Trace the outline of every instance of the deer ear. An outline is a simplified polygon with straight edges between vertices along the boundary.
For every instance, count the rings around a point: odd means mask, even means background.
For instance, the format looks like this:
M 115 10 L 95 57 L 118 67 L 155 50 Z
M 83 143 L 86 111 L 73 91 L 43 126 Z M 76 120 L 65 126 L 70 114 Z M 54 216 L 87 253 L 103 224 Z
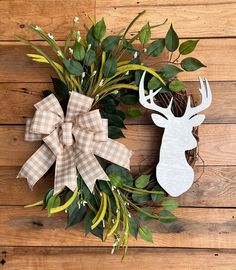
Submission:
M 166 127 L 166 124 L 168 120 L 164 117 L 158 114 L 151 114 L 151 117 L 154 123 L 158 126 L 164 128 Z
M 205 119 L 205 115 L 196 115 L 194 116 L 190 119 L 189 120 L 191 124 L 191 125 L 195 127 L 200 125 Z

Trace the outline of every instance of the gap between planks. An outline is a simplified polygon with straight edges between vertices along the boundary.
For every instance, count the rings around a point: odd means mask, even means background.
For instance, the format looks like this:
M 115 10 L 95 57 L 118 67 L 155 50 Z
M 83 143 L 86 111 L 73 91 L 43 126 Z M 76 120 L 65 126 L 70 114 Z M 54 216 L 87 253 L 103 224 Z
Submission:
M 176 222 L 170 224 L 166 224 L 156 221 L 148 223 L 153 233 L 153 237 L 154 243 L 148 243 L 140 239 L 137 241 L 131 237 L 128 245 L 138 247 L 173 247 L 196 248 L 236 248 L 236 209 L 200 208 L 179 208 L 174 211 L 178 218 Z M 93 246 L 111 246 L 114 239 L 108 239 L 108 241 L 101 243 L 101 241 L 90 235 L 85 238 L 83 229 L 81 225 L 65 230 L 66 222 L 66 217 L 64 213 L 57 214 L 50 218 L 47 217 L 46 211 L 41 211 L 40 208 L 29 209 L 25 209 L 21 207 L 0 207 L 0 214 L 1 218 L 0 223 L 1 246 Z
M 203 174 L 200 179 L 196 180 L 191 188 L 184 194 L 177 198 L 181 206 L 188 207 L 220 207 L 224 208 L 231 207 L 229 208 L 236 207 L 236 202 L 235 198 L 236 190 L 236 166 L 206 166 Z M 5 206 L 21 206 L 33 203 L 42 199 L 44 194 L 53 184 L 54 173 L 52 172 L 38 181 L 38 182 L 35 186 L 33 191 L 30 190 L 25 179 L 20 180 L 15 178 L 21 167 L 0 167 L 0 186 L 2 187 L 0 190 L 0 205 Z M 144 168 L 132 167 L 131 169 L 134 175 L 139 175 L 146 170 L 149 166 Z M 202 174 L 202 167 L 196 165 L 195 170 L 195 180 Z
M 199 43 L 193 55 L 209 67 L 207 68 L 203 68 L 195 72 L 187 72 L 179 75 L 179 78 L 185 81 L 197 81 L 198 76 L 207 77 L 209 81 L 236 81 L 236 60 L 234 56 L 235 54 L 236 39 L 208 39 Z M 53 71 L 49 66 L 34 62 L 29 59 L 24 55 L 27 53 L 34 53 L 34 50 L 24 45 L 19 45 L 19 43 L 11 43 L 9 46 L 4 43 L 0 43 L 0 82 L 17 82 L 21 81 L 28 82 L 50 82 L 50 75 L 54 76 L 55 75 Z M 155 58 L 150 58 L 148 64 L 154 67 L 158 67 Z M 167 53 L 164 53 L 161 59 L 165 62 L 168 58 Z M 224 47 L 224 52 L 220 49 Z M 217 56 L 221 54 L 221 58 Z
M 0 115 L 0 124 L 24 124 L 27 118 L 33 117 L 34 111 L 34 104 L 41 100 L 43 97 L 43 91 L 47 89 L 52 90 L 53 88 L 52 83 L 23 83 L 0 83 L 0 106 L 5 113 Z M 206 117 L 205 123 L 236 123 L 236 94 L 235 96 L 236 88 L 236 84 L 235 80 L 230 82 L 210 82 L 213 94 L 213 101 L 211 106 L 204 113 Z M 138 107 L 143 113 L 142 117 L 132 118 L 128 117 L 126 120 L 126 124 L 151 124 L 152 122 L 150 116 L 151 111 L 146 109 L 139 105 Z M 199 84 L 198 82 L 186 82 L 188 93 L 194 95 L 196 104 L 200 103 L 200 94 L 198 90 Z M 124 105 L 120 108 L 126 112 L 129 107 Z M 222 97 L 222 90 L 224 93 L 224 100 Z
M 199 135 L 201 139 L 199 144 L 201 157 L 204 161 L 206 165 L 236 165 L 236 125 L 232 124 L 204 124 L 199 127 Z M 153 125 L 127 125 L 127 129 L 123 131 L 126 137 L 118 140 L 118 141 L 125 144 L 129 149 L 133 150 L 134 154 L 131 160 L 131 166 L 140 166 L 156 164 L 158 157 L 159 149 L 163 130 Z M 0 153 L 0 166 L 20 166 L 37 150 L 40 145 L 40 142 L 33 143 L 25 142 L 24 139 L 24 126 L 0 126 L 0 148 L 2 149 Z M 200 161 L 196 164 L 201 165 Z
M 2 253 L 0 256 L 0 260 L 4 260 L 4 264 L 3 269 L 10 270 L 14 269 L 37 270 L 51 270 L 65 270 L 65 264 L 67 269 L 73 270 L 84 269 L 111 269 L 111 264 L 113 270 L 132 269 L 146 270 L 147 269 L 155 269 L 157 265 L 161 265 L 163 270 L 187 270 L 191 269 L 198 270 L 206 269 L 213 270 L 228 270 L 232 269 L 236 263 L 235 250 L 211 249 L 200 249 L 158 248 L 128 248 L 128 254 L 121 263 L 122 251 L 115 252 L 115 254 L 111 255 L 111 248 L 95 247 L 70 247 L 66 248 L 56 247 L 51 248 L 45 247 L 2 247 L 0 250 Z

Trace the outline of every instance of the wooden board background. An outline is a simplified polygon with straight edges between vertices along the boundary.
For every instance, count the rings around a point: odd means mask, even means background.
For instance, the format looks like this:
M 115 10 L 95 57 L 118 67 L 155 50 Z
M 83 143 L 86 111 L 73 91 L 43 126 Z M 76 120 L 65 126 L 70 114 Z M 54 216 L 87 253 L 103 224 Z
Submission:
M 132 0 L 128 1 L 122 0 L 35 0 L 31 1 L 21 0 L 0 0 L 0 7 L 0 164 L 0 269 L 14 270 L 95 269 L 163 269 L 182 270 L 193 269 L 236 270 L 236 84 L 236 2 L 232 0 Z M 195 94 L 198 87 L 197 76 L 205 76 L 210 80 L 214 97 L 212 107 L 206 112 L 207 118 L 204 125 L 200 126 L 200 154 L 205 162 L 205 170 L 203 176 L 195 182 L 190 191 L 180 197 L 181 207 L 175 211 L 179 219 L 175 224 L 166 225 L 155 222 L 150 224 L 154 234 L 154 245 L 140 240 L 131 239 L 128 255 L 124 261 L 120 263 L 121 253 L 110 255 L 112 239 L 104 243 L 91 236 L 85 238 L 80 226 L 65 231 L 65 218 L 62 214 L 49 219 L 46 213 L 36 209 L 25 210 L 22 206 L 40 199 L 45 190 L 53 183 L 50 174 L 37 184 L 33 192 L 30 192 L 25 181 L 16 180 L 15 176 L 27 157 L 37 149 L 37 144 L 23 142 L 23 136 L 25 119 L 33 114 L 32 105 L 41 99 L 43 90 L 52 88 L 50 81 L 51 70 L 46 66 L 32 62 L 24 56 L 32 50 L 16 41 L 13 34 L 26 35 L 37 42 L 36 37 L 27 31 L 27 24 L 33 22 L 52 32 L 57 40 L 63 41 L 74 16 L 79 15 L 82 24 L 86 19 L 86 13 L 99 19 L 104 16 L 108 25 L 108 32 L 111 33 L 124 27 L 136 14 L 145 9 L 147 13 L 132 30 L 132 36 L 148 20 L 155 24 L 169 18 L 169 23 L 154 31 L 155 37 L 162 37 L 172 21 L 181 38 L 199 38 L 200 42 L 195 54 L 209 67 L 186 75 L 181 78 L 187 82 L 190 91 Z M 132 161 L 133 170 L 138 170 L 140 165 L 148 166 L 155 161 L 161 138 L 161 130 L 151 124 L 149 116 L 146 112 L 143 117 L 134 121 L 127 121 L 126 139 L 121 140 L 136 152 Z M 201 162 L 197 162 L 196 176 L 201 175 L 203 168 Z

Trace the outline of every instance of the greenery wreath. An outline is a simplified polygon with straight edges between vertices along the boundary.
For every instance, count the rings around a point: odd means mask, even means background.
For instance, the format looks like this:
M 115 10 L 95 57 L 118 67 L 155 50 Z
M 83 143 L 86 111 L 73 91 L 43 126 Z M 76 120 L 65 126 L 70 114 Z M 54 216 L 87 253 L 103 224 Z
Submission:
M 131 38 L 129 34 L 130 30 L 135 23 L 144 13 L 144 11 L 135 17 L 127 27 L 116 35 L 105 36 L 106 26 L 104 19 L 97 22 L 90 16 L 91 26 L 84 25 L 86 34 L 82 35 L 77 29 L 79 18 L 75 17 L 71 28 L 63 47 L 59 46 L 52 35 L 47 33 L 39 26 L 30 25 L 29 29 L 49 44 L 55 55 L 55 59 L 51 58 L 41 47 L 23 37 L 17 36 L 17 39 L 32 47 L 38 54 L 27 54 L 34 61 L 49 64 L 55 71 L 58 77 L 52 78 L 54 92 L 58 98 L 65 112 L 70 91 L 75 91 L 94 98 L 93 106 L 99 108 L 102 117 L 108 119 L 109 137 L 113 139 L 124 137 L 122 130 L 125 126 L 124 121 L 126 117 L 139 117 L 142 113 L 135 104 L 138 103 L 138 86 L 143 71 L 147 72 L 145 84 L 146 91 L 153 89 L 162 88 L 155 101 L 167 108 L 170 98 L 174 97 L 172 110 L 177 117 L 183 115 L 187 99 L 186 85 L 175 77 L 180 72 L 190 72 L 205 66 L 200 61 L 192 57 L 183 58 L 194 50 L 199 40 L 186 40 L 179 45 L 179 38 L 172 25 L 166 34 L 165 38 L 157 38 L 150 43 L 151 37 L 151 30 L 164 24 L 152 25 L 148 22 Z M 25 207 L 41 206 L 48 211 L 48 216 L 63 211 L 67 213 L 67 228 L 83 221 L 85 235 L 91 233 L 104 241 L 111 236 L 115 237 L 112 252 L 123 246 L 125 255 L 128 247 L 129 236 L 140 237 L 147 241 L 152 241 L 152 233 L 145 222 L 154 219 L 166 223 L 174 222 L 176 218 L 171 211 L 178 207 L 178 202 L 168 197 L 164 190 L 157 184 L 153 168 L 135 177 L 126 169 L 97 157 L 98 161 L 109 177 L 110 182 L 97 180 L 93 194 L 88 188 L 78 173 L 78 188 L 73 192 L 67 188 L 55 195 L 52 187 L 45 194 L 43 200 Z M 147 60 L 152 59 L 157 63 L 161 54 L 165 50 L 169 51 L 169 58 L 157 69 L 148 66 Z M 197 156 L 197 150 L 191 150 L 186 153 L 189 163 L 193 166 Z M 120 104 L 129 105 L 128 109 L 122 110 Z M 178 51 L 178 56 L 173 60 L 174 51 Z M 197 138 L 197 128 L 193 131 Z M 48 96 L 49 91 L 43 93 Z

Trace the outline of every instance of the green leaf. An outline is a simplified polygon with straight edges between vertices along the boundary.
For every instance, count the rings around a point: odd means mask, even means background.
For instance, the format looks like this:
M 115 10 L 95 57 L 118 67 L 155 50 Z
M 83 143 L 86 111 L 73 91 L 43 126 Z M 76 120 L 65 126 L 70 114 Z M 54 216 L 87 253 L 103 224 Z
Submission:
M 113 113 L 116 109 L 117 105 L 114 99 L 112 98 L 106 98 L 108 99 L 103 99 L 102 102 L 103 107 L 103 111 L 107 113 Z
M 77 197 L 67 209 L 68 213 L 71 214 L 77 207 L 78 209 L 78 205 L 77 203 L 79 200 L 79 196 L 77 196 Z M 73 195 L 73 193 L 70 189 L 66 194 L 65 198 L 67 202 Z
M 177 208 L 179 205 L 178 201 L 177 201 L 173 199 L 170 199 L 166 200 L 162 202 L 162 206 L 164 209 L 165 210 L 171 211 Z
M 151 175 L 142 175 L 138 177 L 135 181 L 135 186 L 140 189 L 144 188 L 148 185 Z
M 155 77 L 153 77 L 149 80 L 148 85 L 148 89 L 151 90 L 157 89 L 162 87 L 163 86 L 161 82 Z
M 111 52 L 116 49 L 118 45 L 120 40 L 120 36 L 109 36 L 105 38 L 102 43 L 102 47 L 103 51 L 107 52 Z
M 63 82 L 60 79 L 51 77 L 53 84 L 54 88 L 54 92 L 56 93 L 58 97 L 63 98 L 68 98 L 69 96 L 69 89 L 67 85 Z
M 138 50 L 135 48 L 134 47 L 128 40 L 124 39 L 123 38 L 122 43 L 123 49 L 126 50 L 129 54 L 133 54 Z
M 127 110 L 127 115 L 131 117 L 138 117 L 142 115 L 142 113 L 139 109 L 132 107 Z
M 83 219 L 86 213 L 86 207 L 82 205 L 81 205 L 79 209 L 78 205 L 77 204 L 77 206 L 73 211 L 68 213 L 67 218 L 67 228 L 68 228 L 77 224 L 81 222 Z
M 95 24 L 94 29 L 94 35 L 96 39 L 100 41 L 104 36 L 106 31 L 106 26 L 104 20 L 104 19 L 103 17 L 100 21 Z
M 140 212 L 137 213 L 137 218 L 142 221 L 148 221 L 153 219 L 153 218 L 144 214 Z M 147 207 L 142 207 L 141 209 L 146 212 L 150 214 L 151 214 L 151 209 Z
M 142 45 L 146 44 L 150 39 L 151 37 L 151 29 L 149 23 L 148 23 L 146 24 L 142 27 L 142 28 L 139 33 L 139 39 Z
M 169 211 L 168 210 L 164 210 L 158 213 L 159 217 L 160 215 L 159 221 L 163 223 L 171 223 L 175 221 L 176 221 L 176 216 Z M 168 218 L 166 219 L 165 217 L 173 217 L 169 219 Z
M 151 198 L 153 202 L 159 202 L 163 200 L 164 199 L 164 195 L 162 194 L 151 194 Z M 156 187 L 155 187 L 151 190 L 154 191 L 160 191 L 160 188 Z
M 158 39 L 154 41 L 148 46 L 147 51 L 147 55 L 150 56 L 155 57 L 160 55 L 164 49 L 165 47 L 165 40 L 163 39 Z
M 186 71 L 194 71 L 202 67 L 207 67 L 197 59 L 195 58 L 189 57 L 184 59 L 181 62 L 181 67 Z
M 173 28 L 172 23 L 166 35 L 165 40 L 165 44 L 167 49 L 171 52 L 173 52 L 178 48 L 179 44 L 179 39 L 177 34 Z
M 123 185 L 123 181 L 121 177 L 117 174 L 113 172 L 112 172 L 108 174 L 108 176 L 110 180 L 110 181 L 112 184 L 113 185 L 117 187 L 120 187 L 120 189 Z
M 84 225 L 85 235 L 86 235 L 90 232 L 94 235 L 102 240 L 103 240 L 103 230 L 102 223 L 100 223 L 93 231 L 91 228 L 92 224 L 92 220 L 93 220 L 95 216 L 93 212 L 89 211 L 86 215 L 84 219 Z
M 49 217 L 51 216 L 50 209 L 53 208 L 58 207 L 60 204 L 60 197 L 57 195 L 52 195 L 54 196 L 50 197 L 47 203 L 47 207 L 46 207 L 48 211 L 48 215 Z
M 90 231 L 93 235 L 97 237 L 103 241 L 103 230 L 104 232 L 103 226 L 101 221 L 98 226 L 94 229 Z
M 98 183 L 100 190 L 104 192 L 108 195 L 113 196 L 112 193 L 112 192 L 107 182 L 108 181 L 100 180 L 96 183 Z
M 124 121 L 126 117 L 124 112 L 120 110 L 116 110 L 115 113 L 119 116 L 120 116 Z
M 125 137 L 121 129 L 122 128 L 120 128 L 116 126 L 109 126 L 108 129 L 108 134 L 109 138 L 114 139 L 124 138 Z
M 94 33 L 94 26 L 92 26 L 88 31 L 87 33 L 86 40 L 88 44 L 91 44 L 91 48 L 94 49 L 96 49 L 98 47 L 99 43 L 99 41 L 95 38 Z
M 95 62 L 96 58 L 96 52 L 92 49 L 90 49 L 86 52 L 84 60 L 84 64 L 87 66 L 90 66 Z
M 104 72 L 103 70 L 104 77 L 109 78 L 107 77 L 111 77 L 116 73 L 117 67 L 117 60 L 115 58 L 111 57 L 112 58 L 107 59 L 104 65 Z
M 85 50 L 82 44 L 76 41 L 73 47 L 73 57 L 77 60 L 82 61 L 84 59 L 85 55 Z
M 135 71 L 135 75 L 134 84 L 138 86 L 139 86 L 140 82 L 143 72 L 142 70 L 137 70 Z
M 162 67 L 160 71 L 161 71 L 163 77 L 167 79 L 174 77 L 180 72 L 184 71 L 179 68 L 173 65 L 168 64 L 166 65 L 163 67 Z
M 47 204 L 49 199 L 53 196 L 54 190 L 55 189 L 51 188 L 44 194 L 43 203 L 43 207 L 46 208 Z
M 106 172 L 107 174 L 114 173 L 119 176 L 120 176 L 121 180 L 122 178 L 122 183 L 127 184 L 125 185 L 132 186 L 133 184 L 133 178 L 129 170 L 117 165 L 113 164 L 109 166 L 106 170 Z
M 140 225 L 139 230 L 139 234 L 143 240 L 150 242 L 153 242 L 152 236 L 152 232 L 151 231 L 148 227 L 144 226 L 141 227 Z
M 141 60 L 139 54 L 137 57 L 132 59 L 132 60 L 129 61 L 129 64 L 135 64 L 140 65 L 141 64 Z
M 176 80 L 172 81 L 169 85 L 169 89 L 174 92 L 184 91 L 182 90 L 186 89 L 186 86 L 183 82 Z
M 186 55 L 190 53 L 194 50 L 196 46 L 199 41 L 200 40 L 188 40 L 184 42 L 180 45 L 179 49 L 179 53 L 182 55 Z
M 95 216 L 93 212 L 89 211 L 86 215 L 84 219 L 84 225 L 85 235 L 87 235 L 91 230 L 92 221 Z
M 150 198 L 149 194 L 145 193 L 141 194 L 137 194 L 133 193 L 132 195 L 132 199 L 136 202 L 140 203 L 141 204 L 146 203 Z
M 83 69 L 82 65 L 78 62 L 73 60 L 62 59 L 62 61 L 68 72 L 73 75 L 79 76 L 83 73 Z
M 129 94 L 125 95 L 121 97 L 121 102 L 124 104 L 129 105 L 133 105 L 137 103 L 139 99 L 137 95 Z
M 129 227 L 131 235 L 133 235 L 137 241 L 138 231 L 138 225 L 136 221 L 132 216 L 130 219 L 129 217 Z
M 109 126 L 116 126 L 120 128 L 125 128 L 124 121 L 120 116 L 113 113 L 107 113 L 103 111 L 101 111 L 101 115 L 103 119 L 104 118 L 108 119 L 108 122 Z
M 100 157 L 95 155 L 96 158 L 103 169 L 103 170 L 107 170 L 105 169 L 111 164 L 109 162 L 104 159 Z M 104 182 L 103 179 L 102 182 Z

